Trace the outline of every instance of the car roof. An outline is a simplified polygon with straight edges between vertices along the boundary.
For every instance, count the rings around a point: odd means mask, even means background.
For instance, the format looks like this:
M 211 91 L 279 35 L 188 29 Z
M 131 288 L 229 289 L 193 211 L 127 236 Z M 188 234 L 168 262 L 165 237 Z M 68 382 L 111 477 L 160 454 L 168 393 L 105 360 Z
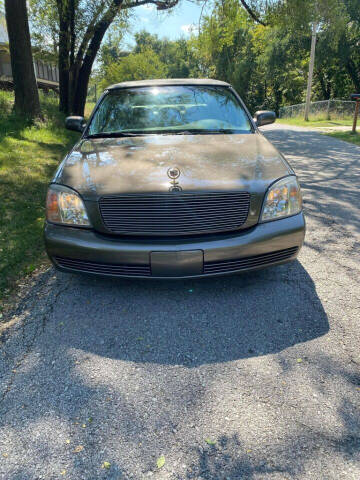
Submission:
M 124 82 L 112 85 L 106 88 L 108 90 L 112 90 L 117 89 L 137 87 L 162 86 L 181 85 L 190 85 L 213 86 L 224 86 L 228 87 L 231 85 L 222 81 L 211 79 L 188 79 L 160 79 L 148 80 L 134 81 Z

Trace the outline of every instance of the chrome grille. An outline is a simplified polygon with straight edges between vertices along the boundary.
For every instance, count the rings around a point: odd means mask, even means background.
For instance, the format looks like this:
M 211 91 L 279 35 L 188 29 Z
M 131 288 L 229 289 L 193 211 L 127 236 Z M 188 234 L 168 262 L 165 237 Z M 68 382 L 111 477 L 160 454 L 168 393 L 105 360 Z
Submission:
M 204 262 L 204 274 L 219 273 L 226 273 L 228 272 L 245 270 L 250 268 L 266 266 L 277 262 L 289 259 L 297 253 L 299 247 L 291 247 L 291 248 L 263 254 L 231 260 L 216 262 Z
M 188 235 L 229 231 L 238 229 L 245 223 L 248 216 L 250 203 L 250 194 L 246 192 L 215 192 L 195 193 L 174 192 L 170 193 L 146 194 L 127 194 L 101 197 L 99 201 L 100 210 L 104 224 L 109 231 L 119 234 L 142 235 Z

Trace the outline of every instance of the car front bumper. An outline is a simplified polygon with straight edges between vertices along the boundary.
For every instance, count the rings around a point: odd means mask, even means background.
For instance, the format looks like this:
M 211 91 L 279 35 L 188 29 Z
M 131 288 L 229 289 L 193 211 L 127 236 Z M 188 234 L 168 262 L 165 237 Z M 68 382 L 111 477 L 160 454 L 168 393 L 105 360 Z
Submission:
M 295 259 L 303 243 L 305 232 L 305 222 L 303 213 L 294 216 L 258 225 L 250 229 L 228 234 L 209 235 L 200 237 L 174 238 L 168 239 L 116 237 L 102 235 L 92 230 L 62 226 L 46 223 L 45 230 L 45 244 L 48 255 L 57 268 L 64 271 L 119 277 L 164 278 L 169 279 L 210 276 L 247 271 L 285 263 Z

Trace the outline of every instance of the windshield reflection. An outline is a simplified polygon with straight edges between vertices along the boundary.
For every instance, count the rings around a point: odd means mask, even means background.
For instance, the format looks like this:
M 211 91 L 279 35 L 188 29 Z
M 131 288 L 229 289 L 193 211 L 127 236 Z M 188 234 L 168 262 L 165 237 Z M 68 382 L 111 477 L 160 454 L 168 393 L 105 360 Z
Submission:
M 147 87 L 123 89 L 111 91 L 105 96 L 98 108 L 91 122 L 88 132 L 88 137 L 160 133 L 175 134 L 236 133 L 248 133 L 252 131 L 249 119 L 241 104 L 230 89 L 225 87 L 201 86 L 159 86 L 157 87 Z

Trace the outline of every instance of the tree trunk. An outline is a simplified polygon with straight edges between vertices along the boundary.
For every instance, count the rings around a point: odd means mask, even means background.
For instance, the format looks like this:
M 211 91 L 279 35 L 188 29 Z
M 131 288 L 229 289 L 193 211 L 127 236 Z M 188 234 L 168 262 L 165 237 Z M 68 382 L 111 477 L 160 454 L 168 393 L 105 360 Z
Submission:
M 107 10 L 94 28 L 94 33 L 82 62 L 82 64 L 74 83 L 74 94 L 72 108 L 72 113 L 82 116 L 84 115 L 88 86 L 93 64 L 102 42 L 104 36 L 107 30 L 113 21 L 116 15 L 119 11 L 123 0 L 114 0 L 112 6 Z
M 12 73 L 14 85 L 15 97 L 15 104 L 14 108 L 17 113 L 23 114 L 33 119 L 41 115 L 38 91 L 35 74 L 32 54 L 26 2 L 26 0 L 5 0 L 6 19 L 9 38 L 9 45 L 10 49 Z
M 346 63 L 346 68 L 352 80 L 356 90 L 356 93 L 360 93 L 360 71 L 357 70 L 355 64 L 352 59 L 348 59 Z
M 92 59 L 87 59 L 87 61 L 83 63 L 76 81 L 74 89 L 74 93 L 72 109 L 72 114 L 77 115 L 84 116 L 88 87 L 90 77 L 93 63 Z
M 88 49 L 83 61 L 74 85 L 74 94 L 72 108 L 72 112 L 76 115 L 83 116 L 85 108 L 88 86 L 93 64 L 102 41 L 108 27 L 104 24 L 102 29 L 98 30 L 91 41 Z
M 69 28 L 71 22 L 72 12 L 70 12 L 70 5 L 64 4 L 63 0 L 57 0 L 59 19 L 59 55 L 58 59 L 59 75 L 59 84 L 60 96 L 59 109 L 66 114 L 70 114 L 70 61 L 71 39 L 71 33 Z
M 305 107 L 305 111 L 304 120 L 309 122 L 309 117 L 311 98 L 312 89 L 313 75 L 315 60 L 316 41 L 317 31 L 317 23 L 315 20 L 312 27 L 312 36 L 309 68 L 307 86 L 307 91 Z
M 323 99 L 328 100 L 330 99 L 331 95 L 331 84 L 325 77 L 325 75 L 322 69 L 319 69 L 316 73 L 316 77 L 317 77 L 319 81 Z
M 280 108 L 280 107 L 282 103 L 282 93 L 280 89 L 280 84 L 279 86 L 276 82 L 274 85 L 274 90 L 275 104 L 274 106 L 277 117 L 279 116 Z
M 60 30 L 59 53 L 58 63 L 59 71 L 59 90 L 60 98 L 59 107 L 60 111 L 66 114 L 70 114 L 70 77 L 70 68 L 68 52 L 66 39 L 66 35 Z

